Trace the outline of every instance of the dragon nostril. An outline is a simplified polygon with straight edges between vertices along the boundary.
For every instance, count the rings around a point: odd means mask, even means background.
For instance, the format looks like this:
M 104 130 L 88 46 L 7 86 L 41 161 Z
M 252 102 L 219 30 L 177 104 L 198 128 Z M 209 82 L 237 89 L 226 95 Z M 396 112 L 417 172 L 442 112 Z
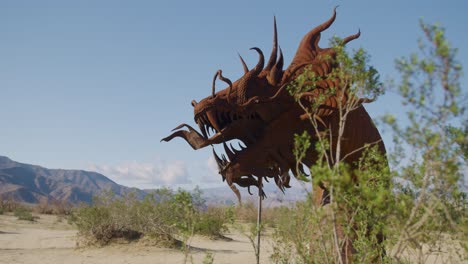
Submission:
M 198 103 L 194 100 L 193 101 L 192 99 L 191 104 L 194 108 L 197 104 Z

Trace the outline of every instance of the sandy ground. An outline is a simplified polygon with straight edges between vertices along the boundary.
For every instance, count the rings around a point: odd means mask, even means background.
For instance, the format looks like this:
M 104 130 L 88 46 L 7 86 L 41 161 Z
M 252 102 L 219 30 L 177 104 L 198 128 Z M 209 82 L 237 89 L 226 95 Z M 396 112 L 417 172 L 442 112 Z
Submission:
M 0 215 L 0 264 L 21 263 L 61 263 L 73 264 L 78 263 L 116 263 L 130 263 L 134 264 L 143 263 L 184 263 L 184 254 L 181 250 L 162 248 L 154 246 L 147 246 L 142 243 L 124 243 L 101 247 L 77 247 L 77 230 L 69 225 L 65 219 L 61 219 L 56 216 L 42 215 L 34 222 L 22 221 L 11 215 Z M 188 259 L 187 263 L 202 263 L 207 253 L 212 253 L 214 257 L 214 263 L 237 263 L 246 264 L 255 263 L 255 255 L 252 247 L 246 236 L 236 232 L 225 234 L 232 241 L 224 240 L 213 240 L 203 237 L 194 237 L 191 243 L 192 247 L 190 253 L 192 260 Z M 461 259 L 453 252 L 458 247 L 450 247 L 450 251 L 446 245 L 438 252 L 434 252 L 425 259 L 424 263 L 468 263 L 467 258 Z M 266 234 L 262 239 L 262 246 L 261 263 L 270 263 L 271 248 L 272 248 L 270 237 Z M 412 263 L 418 263 L 413 253 L 407 251 L 407 255 Z
M 55 216 L 43 215 L 35 222 L 21 221 L 10 215 L 0 215 L 0 263 L 65 263 L 69 264 L 80 263 L 154 263 L 183 263 L 184 255 L 180 250 L 160 248 L 152 246 L 144 246 L 138 243 L 126 244 L 116 244 L 100 248 L 93 247 L 81 248 L 76 247 L 76 230 L 71 226 L 67 224 L 66 220 L 61 220 Z M 195 237 L 192 241 L 191 255 L 194 263 L 202 263 L 207 253 L 211 252 L 214 256 L 214 263 L 255 263 L 255 254 L 247 238 L 238 232 L 225 235 L 233 241 L 219 240 L 212 240 L 202 237 Z M 271 246 L 262 240 L 262 245 L 261 263 L 268 263 Z

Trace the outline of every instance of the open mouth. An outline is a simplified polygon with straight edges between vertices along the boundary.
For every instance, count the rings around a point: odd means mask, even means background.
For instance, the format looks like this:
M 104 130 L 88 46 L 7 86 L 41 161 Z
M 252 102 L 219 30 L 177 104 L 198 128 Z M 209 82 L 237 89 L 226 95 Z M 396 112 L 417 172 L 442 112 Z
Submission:
M 219 173 L 223 178 L 223 180 L 227 180 L 230 186 L 235 183 L 242 187 L 257 186 L 258 182 L 258 177 L 263 177 L 267 182 L 269 178 L 274 178 L 276 183 L 280 189 L 289 188 L 289 181 L 288 168 L 280 166 L 278 161 L 271 154 L 264 151 L 260 153 L 255 153 L 254 145 L 262 144 L 259 140 L 262 136 L 266 125 L 264 120 L 259 113 L 254 111 L 246 112 L 210 108 L 201 112 L 195 113 L 195 121 L 199 127 L 199 131 L 186 124 L 182 124 L 176 127 L 171 135 L 162 139 L 162 141 L 169 141 L 176 137 L 180 137 L 186 140 L 194 150 L 210 146 L 222 144 L 224 149 L 224 154 L 218 155 L 213 146 L 213 154 L 218 166 Z M 232 142 L 237 140 L 239 147 L 233 147 Z M 181 129 L 185 127 L 189 130 Z
M 265 127 L 265 122 L 257 111 L 243 111 L 223 110 L 210 108 L 195 114 L 195 121 L 199 127 L 199 131 L 186 124 L 182 124 L 175 128 L 170 136 L 162 139 L 164 141 L 169 141 L 176 137 L 180 137 L 184 139 L 191 145 L 193 149 L 199 149 L 211 145 L 223 144 L 224 154 L 218 155 L 213 147 L 213 154 L 218 166 L 219 172 L 223 177 L 233 178 L 248 176 L 270 177 L 279 174 L 278 167 L 267 160 L 267 154 L 262 151 L 262 161 L 252 159 L 255 155 L 252 151 L 253 145 L 257 144 L 262 134 Z M 234 168 L 234 164 L 238 164 L 241 159 L 244 164 L 252 164 Z M 253 166 L 255 162 L 263 164 L 262 166 L 257 165 Z M 233 147 L 233 141 L 238 147 Z M 188 131 L 181 128 L 188 128 Z
M 195 121 L 198 125 L 201 132 L 204 138 L 214 144 L 218 144 L 222 143 L 226 155 L 222 154 L 219 156 L 213 148 L 214 157 L 218 165 L 219 171 L 222 176 L 224 171 L 228 168 L 231 162 L 236 160 L 236 158 L 248 149 L 248 147 L 256 142 L 258 137 L 258 133 L 263 123 L 261 116 L 257 112 L 243 113 L 232 111 L 223 111 L 212 109 L 207 109 L 209 110 L 195 114 Z M 226 143 L 231 140 L 238 140 L 239 149 L 237 149 L 230 143 Z
M 220 133 L 224 135 L 224 137 L 229 137 L 229 131 L 236 127 L 245 126 L 244 130 L 249 131 L 251 135 L 256 129 L 252 129 L 264 122 L 257 112 L 247 113 L 239 113 L 232 111 L 222 111 L 211 109 L 195 115 L 195 121 L 198 125 L 205 139 L 209 139 L 211 132 L 216 136 Z M 256 140 L 253 137 L 252 140 Z

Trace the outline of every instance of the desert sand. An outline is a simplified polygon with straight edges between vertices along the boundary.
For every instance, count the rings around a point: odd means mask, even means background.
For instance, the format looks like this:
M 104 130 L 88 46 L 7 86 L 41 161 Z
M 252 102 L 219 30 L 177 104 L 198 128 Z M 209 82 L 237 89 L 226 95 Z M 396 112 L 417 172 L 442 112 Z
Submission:
M 146 246 L 139 243 L 114 244 L 103 247 L 83 247 L 77 246 L 77 231 L 64 219 L 51 215 L 42 215 L 34 222 L 22 221 L 11 215 L 0 215 L 0 263 L 61 263 L 73 264 L 78 263 L 161 263 L 184 263 L 184 254 L 181 250 L 164 248 L 153 246 Z M 193 263 L 202 263 L 207 253 L 212 253 L 214 257 L 214 263 L 255 263 L 255 255 L 252 247 L 247 237 L 237 232 L 232 232 L 225 235 L 232 240 L 213 240 L 203 237 L 194 237 L 191 242 L 192 247 L 189 254 L 193 259 Z M 261 263 L 268 263 L 269 259 L 271 246 L 268 241 L 262 240 L 262 245 Z M 191 263 L 190 258 L 187 263 Z
M 77 230 L 64 219 L 53 215 L 40 215 L 36 221 L 32 222 L 20 220 L 11 215 L 0 215 L 0 264 L 25 263 L 58 263 L 63 264 L 86 263 L 129 263 L 133 264 L 144 263 L 184 263 L 184 253 L 180 250 L 146 245 L 140 242 L 127 242 L 113 243 L 105 247 L 87 246 L 80 246 L 78 242 Z M 202 263 L 208 252 L 214 255 L 214 263 L 239 263 L 244 264 L 255 263 L 255 255 L 252 247 L 247 237 L 234 229 L 225 235 L 228 239 L 211 240 L 210 238 L 195 236 L 190 243 L 191 247 L 187 263 Z M 446 245 L 438 251 L 428 255 L 424 263 L 468 263 L 467 258 L 461 258 L 453 252 L 463 250 L 458 246 L 452 246 Z M 261 263 L 271 263 L 270 258 L 272 248 L 271 237 L 267 234 L 262 237 L 262 246 Z M 417 259 L 408 251 L 407 254 L 412 263 L 416 263 Z

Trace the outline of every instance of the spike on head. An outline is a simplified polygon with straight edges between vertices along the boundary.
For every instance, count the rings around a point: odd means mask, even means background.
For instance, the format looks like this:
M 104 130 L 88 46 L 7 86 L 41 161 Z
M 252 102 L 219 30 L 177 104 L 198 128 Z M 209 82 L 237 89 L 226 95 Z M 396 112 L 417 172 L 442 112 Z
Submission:
M 281 48 L 278 49 L 280 49 L 280 53 L 278 61 L 276 62 L 274 66 L 269 73 L 267 77 L 268 80 L 270 84 L 271 84 L 274 86 L 278 86 L 282 78 L 283 72 L 283 62 L 284 64 L 283 56 Z
M 263 69 L 264 65 L 264 57 L 263 53 L 260 48 L 256 47 L 253 47 L 249 49 L 251 50 L 255 50 L 259 55 L 259 60 L 257 64 L 249 73 L 250 75 L 250 73 L 255 76 L 259 74 Z
M 336 18 L 336 10 L 338 6 L 336 6 L 331 17 L 326 21 L 320 25 L 316 27 L 310 31 L 305 35 L 300 43 L 295 56 L 291 63 L 290 67 L 292 67 L 289 71 L 294 71 L 296 66 L 306 64 L 311 62 L 321 50 L 321 49 L 318 45 L 321 36 L 321 32 L 327 29 L 332 25 Z
M 247 74 L 249 71 L 248 67 L 245 62 L 241 55 L 238 53 L 238 55 L 241 61 L 243 67 L 244 73 L 245 74 Z
M 274 28 L 273 41 L 273 45 L 271 54 L 268 62 L 265 68 L 265 70 L 270 71 L 275 64 L 276 62 L 278 45 L 277 30 L 276 17 L 274 17 Z
M 342 42 L 343 44 L 344 45 L 353 40 L 359 38 L 361 33 L 360 28 L 357 33 L 353 35 L 348 36 L 345 38 L 344 38 Z
M 216 80 L 219 74 L 219 69 L 215 74 L 213 78 L 212 85 L 212 98 L 215 98 L 216 94 L 215 93 L 215 86 Z

